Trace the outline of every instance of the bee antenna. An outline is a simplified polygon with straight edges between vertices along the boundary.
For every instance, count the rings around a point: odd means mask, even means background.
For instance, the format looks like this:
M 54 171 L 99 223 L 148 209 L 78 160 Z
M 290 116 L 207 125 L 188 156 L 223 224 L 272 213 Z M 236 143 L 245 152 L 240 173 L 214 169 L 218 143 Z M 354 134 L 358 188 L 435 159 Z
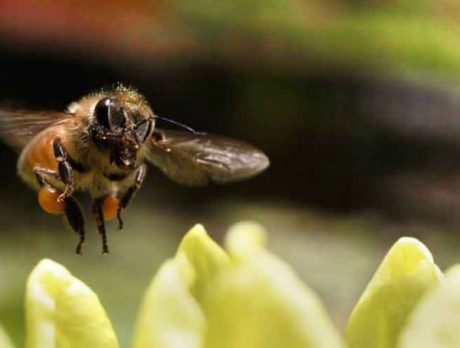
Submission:
M 186 125 L 176 121 L 166 118 L 156 115 L 155 114 L 154 118 L 174 125 L 184 129 L 192 133 L 198 133 L 196 130 Z

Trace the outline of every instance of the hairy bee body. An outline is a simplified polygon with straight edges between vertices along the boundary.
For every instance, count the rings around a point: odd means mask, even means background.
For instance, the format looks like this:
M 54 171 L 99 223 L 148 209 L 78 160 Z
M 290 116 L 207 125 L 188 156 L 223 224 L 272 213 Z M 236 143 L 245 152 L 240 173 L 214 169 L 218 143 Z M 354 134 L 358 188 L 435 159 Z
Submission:
M 260 151 L 248 144 L 236 140 L 193 131 L 185 132 L 163 130 L 155 128 L 155 121 L 160 118 L 155 115 L 143 96 L 133 90 L 120 85 L 114 89 L 91 94 L 71 104 L 66 112 L 35 112 L 20 110 L 0 110 L 0 135 L 7 143 L 20 150 L 17 171 L 22 180 L 37 191 L 39 203 L 45 211 L 55 214 L 64 213 L 70 225 L 80 238 L 76 253 L 80 253 L 85 238 L 83 216 L 80 206 L 72 196 L 76 190 L 87 191 L 93 199 L 93 212 L 103 243 L 103 253 L 108 252 L 104 221 L 117 216 L 120 228 L 124 227 L 121 214 L 140 187 L 146 174 L 146 162 L 152 163 L 174 181 L 191 186 L 201 186 L 211 182 L 224 183 L 240 180 L 256 175 L 268 166 L 268 158 Z
M 33 170 L 38 167 L 54 171 L 58 171 L 58 165 L 53 150 L 53 139 L 60 138 L 65 145 L 68 152 L 74 156 L 76 153 L 75 142 L 69 140 L 65 125 L 57 125 L 47 129 L 40 133 L 29 142 L 22 151 L 18 159 L 17 170 L 19 175 L 25 183 L 36 189 L 39 189 L 40 185 Z M 52 183 L 58 188 L 63 189 L 64 184 L 59 180 L 55 179 Z
M 124 191 L 133 184 L 134 176 L 135 171 L 121 169 L 111 162 L 108 152 L 95 151 L 90 143 L 80 136 L 78 132 L 68 131 L 67 125 L 58 125 L 49 128 L 39 134 L 24 148 L 19 157 L 17 168 L 19 176 L 30 186 L 35 189 L 39 189 L 40 185 L 36 177 L 36 169 L 39 168 L 57 172 L 58 167 L 53 150 L 53 141 L 57 138 L 61 139 L 62 144 L 76 165 L 76 170 L 74 170 L 74 188 L 77 190 L 88 191 L 93 198 Z M 46 180 L 53 186 L 62 191 L 65 189 L 65 184 L 58 178 L 50 177 Z M 138 168 L 143 161 L 143 156 L 139 156 L 135 168 Z

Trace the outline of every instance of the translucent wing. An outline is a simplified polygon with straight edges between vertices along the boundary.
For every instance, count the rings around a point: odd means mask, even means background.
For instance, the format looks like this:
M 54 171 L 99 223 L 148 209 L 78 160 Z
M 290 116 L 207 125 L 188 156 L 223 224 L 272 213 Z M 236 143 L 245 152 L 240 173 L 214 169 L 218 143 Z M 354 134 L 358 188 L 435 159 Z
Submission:
M 33 137 L 41 131 L 50 126 L 67 120 L 73 117 L 72 114 L 61 112 L 42 112 L 22 110 L 16 110 L 0 109 L 0 138 L 6 143 L 16 149 L 19 150 L 25 146 Z
M 149 161 L 160 169 L 171 179 L 179 183 L 189 186 L 202 186 L 211 182 L 221 184 L 247 179 L 261 172 L 269 166 L 269 160 L 265 154 L 251 145 L 241 141 L 219 136 L 202 133 L 194 133 L 156 129 L 148 148 L 147 157 Z

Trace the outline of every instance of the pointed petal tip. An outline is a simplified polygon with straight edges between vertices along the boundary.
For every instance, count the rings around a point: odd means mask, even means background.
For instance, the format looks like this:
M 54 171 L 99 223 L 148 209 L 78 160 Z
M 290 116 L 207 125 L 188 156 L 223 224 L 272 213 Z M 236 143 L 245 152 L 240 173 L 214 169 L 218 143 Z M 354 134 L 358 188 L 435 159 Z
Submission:
M 390 250 L 390 252 L 396 250 L 404 249 L 409 252 L 415 252 L 419 254 L 421 258 L 423 258 L 430 262 L 434 262 L 433 256 L 427 246 L 420 241 L 416 238 L 407 236 L 403 236 L 398 239 L 394 244 Z
M 43 258 L 45 259 L 40 260 L 34 268 L 30 274 L 30 278 L 39 277 L 40 275 L 45 273 L 50 274 L 59 279 L 69 277 L 70 273 L 64 266 L 59 263 L 47 258 Z
M 192 228 L 190 228 L 186 235 L 200 236 L 207 235 L 208 235 L 206 230 L 204 226 L 200 223 L 196 223 Z

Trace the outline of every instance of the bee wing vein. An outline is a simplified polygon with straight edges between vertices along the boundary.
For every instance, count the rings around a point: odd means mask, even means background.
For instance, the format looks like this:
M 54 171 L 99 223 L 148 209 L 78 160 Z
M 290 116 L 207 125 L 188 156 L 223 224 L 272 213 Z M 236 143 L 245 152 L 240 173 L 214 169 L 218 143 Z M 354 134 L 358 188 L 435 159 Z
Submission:
M 214 135 L 202 133 L 190 133 L 178 131 L 162 130 L 157 130 L 161 135 L 161 147 L 152 140 L 147 153 L 147 159 L 160 169 L 172 180 L 188 186 L 201 186 L 211 183 L 223 184 L 242 180 L 254 176 L 268 167 L 269 161 L 265 154 L 253 146 L 241 141 Z M 165 148 L 170 150 L 165 152 Z

